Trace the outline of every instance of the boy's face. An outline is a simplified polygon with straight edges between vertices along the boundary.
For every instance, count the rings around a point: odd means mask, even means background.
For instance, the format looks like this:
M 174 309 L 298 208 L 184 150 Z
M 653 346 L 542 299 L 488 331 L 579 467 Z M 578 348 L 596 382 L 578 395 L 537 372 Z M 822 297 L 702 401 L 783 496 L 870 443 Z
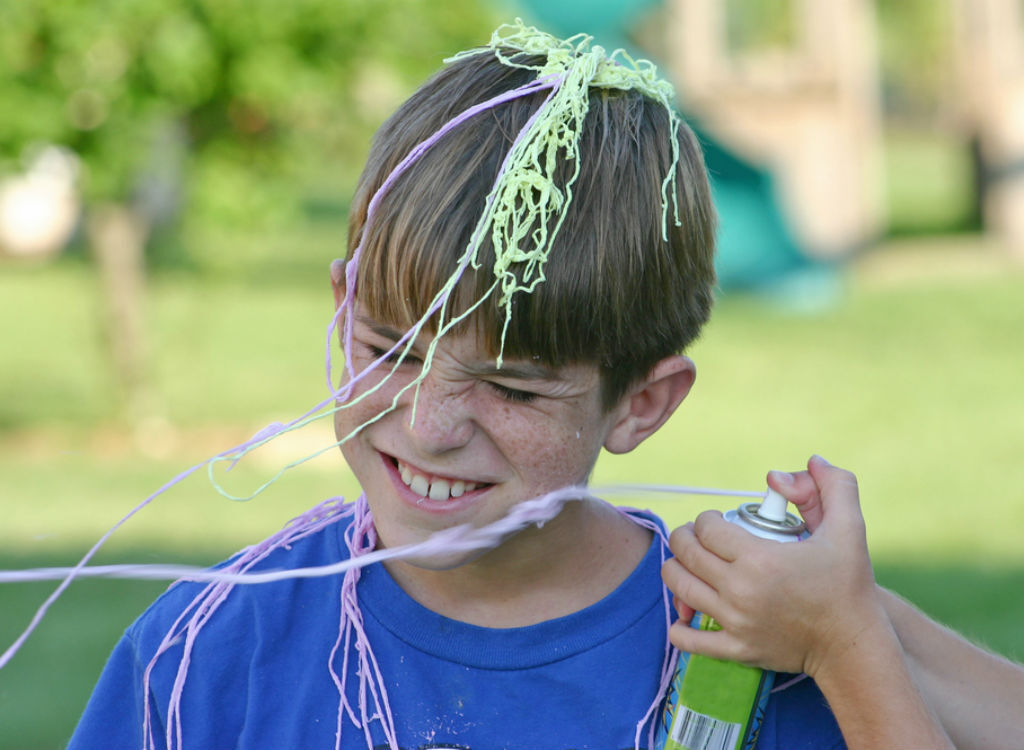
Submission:
M 363 429 L 341 448 L 365 493 L 381 540 L 387 548 L 421 541 L 437 530 L 465 523 L 479 527 L 503 517 L 514 504 L 568 485 L 584 483 L 621 409 L 602 410 L 599 371 L 594 365 L 572 365 L 554 370 L 533 361 L 506 360 L 498 371 L 493 357 L 481 349 L 472 334 L 447 335 L 439 342 L 430 371 L 420 388 L 413 422 L 413 388 L 401 397 L 396 409 Z M 380 381 L 392 367 L 395 373 L 383 387 L 354 406 L 336 412 L 335 424 L 339 439 L 388 407 L 396 393 L 419 374 L 429 340 L 424 334 L 401 364 L 384 363 L 357 388 L 357 395 Z M 404 332 L 369 318 L 357 303 L 355 310 L 353 356 L 356 373 L 394 345 Z M 444 563 L 447 568 L 464 560 Z

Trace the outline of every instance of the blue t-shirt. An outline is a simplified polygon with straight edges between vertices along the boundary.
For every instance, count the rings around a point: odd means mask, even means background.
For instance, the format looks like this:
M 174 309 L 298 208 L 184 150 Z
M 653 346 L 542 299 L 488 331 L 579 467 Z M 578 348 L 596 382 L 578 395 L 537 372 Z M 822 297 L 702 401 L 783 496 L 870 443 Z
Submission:
M 387 690 L 400 748 L 613 750 L 633 747 L 636 728 L 657 694 L 664 653 L 666 617 L 660 577 L 663 544 L 656 536 L 638 568 L 609 596 L 580 612 L 528 627 L 504 629 L 478 627 L 440 616 L 412 600 L 379 564 L 364 568 L 357 588 L 364 628 Z M 196 637 L 181 701 L 182 747 L 202 750 L 316 748 L 335 748 L 340 698 L 328 666 L 339 633 L 341 576 L 236 586 Z M 73 750 L 113 750 L 142 747 L 143 710 L 149 701 L 157 747 L 163 747 L 168 704 L 183 649 L 177 642 L 155 662 L 148 695 L 143 695 L 143 673 L 166 633 L 203 586 L 184 582 L 171 587 L 127 631 L 110 658 L 69 746 Z M 771 696 L 758 746 L 761 750 L 843 747 L 841 734 L 824 700 L 810 679 Z M 272 553 L 257 569 L 276 569 L 321 566 L 347 558 L 343 521 Z M 368 746 L 364 732 L 342 713 L 340 748 L 362 750 Z M 356 659 L 349 659 L 348 692 L 350 705 L 359 706 Z M 379 721 L 370 722 L 372 744 L 387 747 Z M 342 672 L 344 648 L 332 658 L 336 672 Z

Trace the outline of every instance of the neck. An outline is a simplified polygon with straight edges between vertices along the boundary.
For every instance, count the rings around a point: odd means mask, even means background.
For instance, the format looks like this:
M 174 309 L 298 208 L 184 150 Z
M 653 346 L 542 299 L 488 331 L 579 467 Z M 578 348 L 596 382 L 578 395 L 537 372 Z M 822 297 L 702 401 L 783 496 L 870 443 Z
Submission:
M 399 560 L 384 563 L 396 582 L 419 603 L 438 613 L 454 619 L 485 627 L 520 627 L 571 614 L 595 603 L 612 592 L 637 566 L 649 547 L 651 534 L 605 503 L 589 500 L 569 502 L 559 515 L 539 528 L 533 527 L 526 529 L 480 557 L 450 570 L 429 570 Z

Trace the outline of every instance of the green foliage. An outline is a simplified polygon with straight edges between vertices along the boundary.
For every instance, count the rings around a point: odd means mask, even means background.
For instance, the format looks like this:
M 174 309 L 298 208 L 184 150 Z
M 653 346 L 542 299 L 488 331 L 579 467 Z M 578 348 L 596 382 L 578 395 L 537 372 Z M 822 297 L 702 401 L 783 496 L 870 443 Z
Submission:
M 0 161 L 14 162 L 29 144 L 54 143 L 71 147 L 85 161 L 85 190 L 90 200 L 127 200 L 146 179 L 165 179 L 167 153 L 180 148 L 185 169 L 185 192 L 201 217 L 240 222 L 266 221 L 293 215 L 303 197 L 297 186 L 312 173 L 336 172 L 338 191 L 350 183 L 369 134 L 387 111 L 449 53 L 485 41 L 494 20 L 477 0 L 446 2 L 443 10 L 419 0 L 73 0 L 0 0 L 0 100 L 5 104 L 0 123 Z

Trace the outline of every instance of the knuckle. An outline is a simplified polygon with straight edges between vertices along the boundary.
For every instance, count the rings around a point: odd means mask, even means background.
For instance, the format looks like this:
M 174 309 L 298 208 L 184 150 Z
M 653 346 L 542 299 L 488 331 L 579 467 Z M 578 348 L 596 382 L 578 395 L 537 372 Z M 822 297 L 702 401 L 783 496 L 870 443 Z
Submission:
M 684 546 L 677 558 L 684 569 L 693 573 L 700 563 L 701 551 L 699 547 L 695 545 L 690 544 Z
M 686 603 L 693 601 L 695 597 L 706 591 L 705 584 L 694 576 L 687 576 L 681 584 L 682 591 L 680 598 Z
M 674 529 L 669 536 L 669 547 L 675 554 L 677 547 L 683 546 L 688 538 L 692 535 L 692 530 L 686 526 L 681 526 Z
M 705 534 L 708 533 L 709 529 L 713 527 L 714 520 L 722 515 L 717 511 L 707 510 L 700 513 L 693 522 L 694 532 L 699 539 Z
M 836 472 L 837 480 L 839 484 L 846 485 L 854 490 L 858 490 L 858 479 L 854 473 L 845 469 L 837 469 Z
M 759 662 L 759 654 L 748 644 L 739 640 L 733 648 L 732 660 L 744 664 L 751 665 Z

